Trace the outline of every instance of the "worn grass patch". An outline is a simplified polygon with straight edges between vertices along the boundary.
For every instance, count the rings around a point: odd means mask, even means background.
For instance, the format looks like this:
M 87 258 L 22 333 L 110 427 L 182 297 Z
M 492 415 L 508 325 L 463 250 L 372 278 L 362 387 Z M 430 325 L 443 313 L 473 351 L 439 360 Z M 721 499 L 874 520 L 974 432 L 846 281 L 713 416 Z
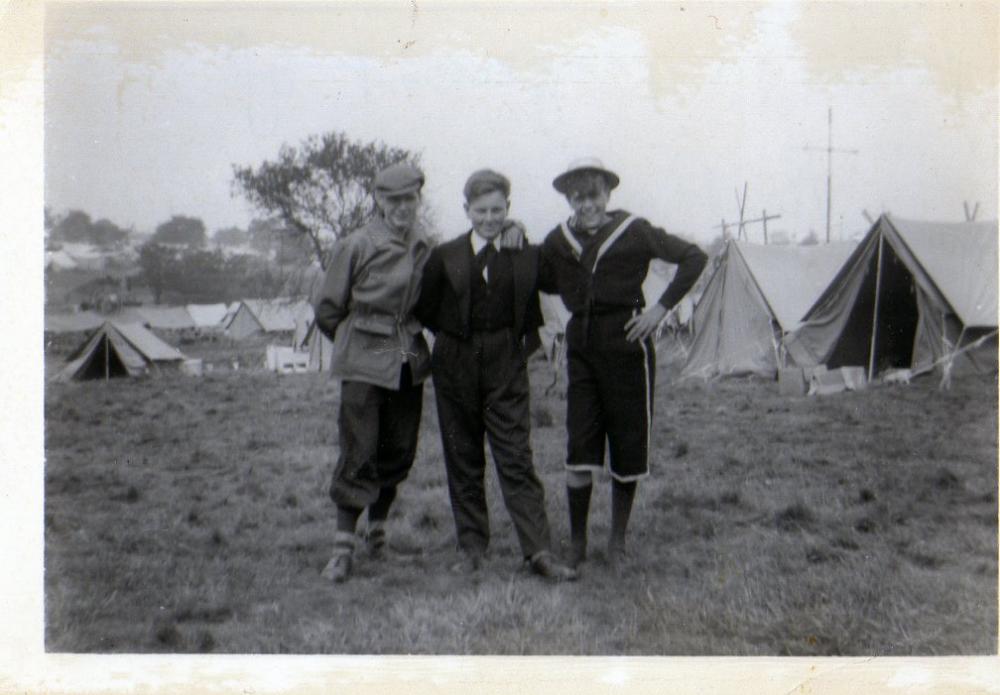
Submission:
M 579 583 L 550 587 L 526 573 L 492 470 L 487 477 L 494 538 L 485 569 L 473 577 L 450 573 L 455 543 L 431 388 L 427 387 L 418 457 L 389 522 L 390 558 L 380 562 L 359 554 L 355 579 L 335 588 L 318 577 L 331 549 L 334 519 L 326 488 L 337 451 L 338 385 L 325 376 L 216 372 L 199 379 L 177 377 L 50 385 L 46 392 L 45 539 L 46 649 L 73 652 L 179 652 L 521 654 L 929 655 L 994 653 L 997 639 L 997 391 L 991 380 L 956 380 L 952 391 L 940 392 L 932 380 L 918 378 L 910 386 L 817 398 L 782 398 L 774 383 L 751 380 L 671 385 L 671 366 L 659 370 L 652 448 L 653 475 L 640 484 L 630 532 L 631 554 L 621 575 L 613 575 L 604 561 L 610 499 L 608 480 L 599 478 L 592 503 L 590 560 Z M 556 552 L 566 552 L 564 400 L 543 393 L 551 378 L 544 364 L 534 362 L 532 418 L 536 466 L 544 483 Z

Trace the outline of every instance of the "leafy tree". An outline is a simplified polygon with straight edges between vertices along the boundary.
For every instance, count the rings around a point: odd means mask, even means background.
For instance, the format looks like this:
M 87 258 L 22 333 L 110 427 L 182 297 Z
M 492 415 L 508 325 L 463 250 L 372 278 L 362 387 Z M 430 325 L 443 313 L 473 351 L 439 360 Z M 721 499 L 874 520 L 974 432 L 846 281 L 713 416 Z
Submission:
M 289 234 L 307 239 L 314 255 L 325 270 L 331 243 L 367 222 L 374 213 L 374 201 L 370 193 L 375 174 L 389 164 L 404 161 L 417 165 L 420 157 L 403 149 L 390 147 L 380 142 L 361 143 L 349 140 L 343 133 L 332 132 L 308 137 L 298 147 L 282 146 L 275 161 L 263 161 L 258 167 L 233 165 L 234 191 L 241 193 L 259 209 L 282 220 Z
M 91 227 L 90 236 L 91 243 L 101 246 L 110 246 L 124 241 L 128 235 L 128 231 L 119 227 L 109 220 L 102 218 L 93 223 Z
M 252 219 L 248 227 L 248 237 L 250 247 L 263 253 L 269 253 L 277 248 L 280 237 L 291 232 L 280 217 L 270 217 L 265 219 L 259 218 Z
M 222 246 L 240 246 L 248 242 L 248 235 L 247 231 L 235 226 L 221 228 L 215 231 L 212 238 L 215 243 Z
M 264 259 L 237 255 L 227 259 L 221 251 L 193 248 L 177 249 L 150 241 L 139 249 L 139 264 L 142 270 L 141 277 L 153 292 L 155 303 L 160 304 L 166 296 L 175 302 L 227 302 L 249 296 L 266 298 L 276 296 L 287 286 L 287 278 Z
M 138 261 L 143 276 L 153 293 L 155 303 L 160 304 L 163 293 L 167 286 L 175 278 L 177 270 L 177 264 L 174 251 L 152 240 L 139 248 Z
M 298 234 L 279 217 L 273 217 L 265 219 L 255 219 L 251 221 L 248 230 L 249 242 L 251 247 L 272 257 L 280 265 L 308 265 L 313 257 L 310 243 L 306 235 Z
M 207 240 L 205 226 L 201 219 L 177 215 L 173 215 L 171 219 L 157 226 L 151 241 L 160 244 L 172 244 L 194 246 L 204 246 Z
M 53 240 L 74 243 L 84 243 L 107 247 L 123 241 L 128 237 L 128 231 L 119 227 L 108 219 L 102 218 L 94 222 L 87 213 L 80 210 L 71 210 L 61 217 L 54 215 L 48 207 L 45 211 L 45 225 Z
M 92 224 L 91 218 L 87 213 L 80 210 L 72 209 L 63 216 L 55 221 L 52 232 L 54 238 L 62 241 L 76 243 L 89 243 Z

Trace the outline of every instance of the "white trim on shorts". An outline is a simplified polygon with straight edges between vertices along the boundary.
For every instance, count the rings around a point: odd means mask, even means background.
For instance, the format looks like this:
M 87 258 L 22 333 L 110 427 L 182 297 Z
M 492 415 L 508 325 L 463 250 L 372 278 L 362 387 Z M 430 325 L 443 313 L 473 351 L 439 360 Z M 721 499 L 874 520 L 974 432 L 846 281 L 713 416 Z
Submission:
M 652 411 L 652 406 L 653 390 L 651 386 L 651 380 L 649 368 L 649 354 L 644 340 L 638 341 L 643 353 L 644 381 L 645 388 L 646 424 L 646 441 L 645 443 L 646 455 L 645 467 L 647 476 L 650 471 L 650 465 L 649 458 L 651 443 Z
M 580 473 L 606 472 L 612 478 L 617 481 L 626 483 L 636 481 L 640 479 L 648 477 L 650 473 L 647 453 L 646 472 L 626 476 L 622 476 L 615 473 L 610 469 L 610 462 L 606 459 L 605 463 L 601 464 L 571 464 L 567 463 L 563 466 L 567 472 Z

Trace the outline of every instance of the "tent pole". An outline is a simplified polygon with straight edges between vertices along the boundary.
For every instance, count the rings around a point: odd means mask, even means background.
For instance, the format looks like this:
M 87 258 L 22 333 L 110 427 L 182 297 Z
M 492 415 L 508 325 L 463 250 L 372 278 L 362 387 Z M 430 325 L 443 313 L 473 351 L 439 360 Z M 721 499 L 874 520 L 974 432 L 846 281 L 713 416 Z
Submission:
M 109 382 L 109 358 L 110 342 L 109 338 L 106 334 L 104 338 L 105 358 L 105 380 Z
M 877 331 L 877 326 L 880 298 L 880 289 L 882 273 L 884 234 L 880 232 L 877 259 L 877 265 L 875 295 L 873 313 L 873 322 L 870 345 L 870 351 L 868 369 L 868 382 L 872 381 L 874 373 L 874 367 Z

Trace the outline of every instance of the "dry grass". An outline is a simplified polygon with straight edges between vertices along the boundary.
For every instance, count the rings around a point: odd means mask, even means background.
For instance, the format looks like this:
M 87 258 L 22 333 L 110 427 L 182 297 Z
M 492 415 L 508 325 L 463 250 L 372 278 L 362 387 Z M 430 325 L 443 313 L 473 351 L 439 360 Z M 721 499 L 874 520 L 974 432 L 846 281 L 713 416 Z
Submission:
M 752 380 L 670 386 L 671 368 L 663 367 L 656 405 L 654 475 L 640 486 L 630 538 L 633 552 L 625 574 L 614 577 L 602 561 L 610 498 L 606 479 L 595 488 L 591 527 L 593 553 L 582 582 L 550 587 L 525 573 L 492 473 L 489 478 L 494 540 L 486 570 L 474 578 L 452 574 L 454 536 L 430 386 L 416 466 L 402 490 L 389 527 L 394 554 L 382 564 L 360 556 L 355 580 L 334 588 L 318 576 L 331 548 L 333 510 L 325 489 L 336 452 L 337 385 L 325 376 L 287 376 L 242 372 L 49 386 L 46 393 L 46 643 L 52 651 L 514 654 L 994 654 L 997 642 L 997 391 L 991 380 L 963 380 L 944 393 L 932 381 L 813 399 L 779 397 L 776 384 Z M 562 474 L 564 401 L 542 395 L 549 378 L 544 365 L 535 362 L 533 416 L 536 463 L 547 489 L 552 533 L 563 551 L 567 534 Z

